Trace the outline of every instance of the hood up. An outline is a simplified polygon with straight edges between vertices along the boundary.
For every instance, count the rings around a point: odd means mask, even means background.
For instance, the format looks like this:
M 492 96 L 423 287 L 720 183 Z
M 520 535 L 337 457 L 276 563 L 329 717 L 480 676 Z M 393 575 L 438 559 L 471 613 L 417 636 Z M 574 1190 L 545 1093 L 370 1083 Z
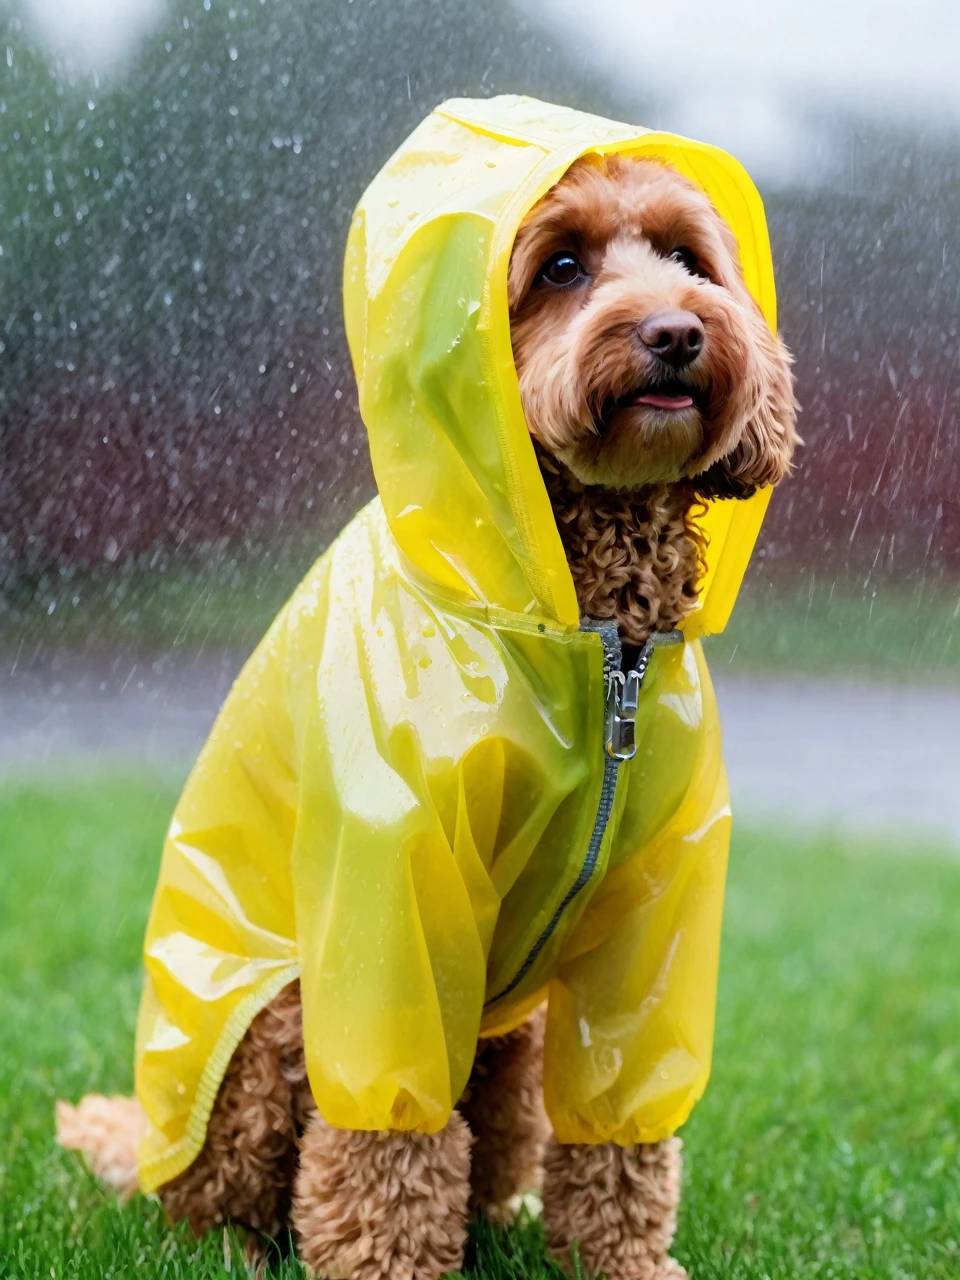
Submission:
M 736 235 L 745 281 L 772 330 L 777 321 L 769 237 L 759 194 L 741 165 L 722 150 L 671 134 L 649 131 L 523 97 L 506 96 L 484 100 L 451 100 L 438 107 L 406 140 L 370 185 L 357 208 L 348 240 L 344 289 L 346 326 L 377 483 L 391 533 L 412 568 L 437 591 L 483 606 L 569 629 L 580 625 L 574 588 L 523 414 L 511 347 L 507 293 L 508 260 L 517 230 L 528 211 L 581 155 L 621 153 L 660 160 L 699 185 Z M 683 625 L 688 640 L 722 630 L 728 620 L 772 491 L 767 488 L 746 501 L 712 502 L 703 521 L 710 544 L 699 609 Z

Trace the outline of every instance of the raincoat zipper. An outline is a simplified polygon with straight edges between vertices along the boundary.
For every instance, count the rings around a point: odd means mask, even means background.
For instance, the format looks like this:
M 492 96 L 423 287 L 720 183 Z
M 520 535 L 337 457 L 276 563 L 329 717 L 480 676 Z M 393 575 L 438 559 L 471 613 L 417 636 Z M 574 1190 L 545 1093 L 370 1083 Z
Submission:
M 604 732 L 604 769 L 598 808 L 583 864 L 577 877 L 510 983 L 487 1002 L 488 1006 L 512 992 L 525 977 L 554 932 L 568 906 L 592 878 L 598 861 L 602 844 L 613 808 L 620 764 L 636 754 L 635 724 L 639 695 L 656 643 L 672 644 L 683 640 L 680 632 L 652 636 L 642 648 L 635 667 L 625 674 L 622 670 L 622 648 L 616 623 L 585 619 L 580 629 L 598 634 L 602 641 L 605 707 Z

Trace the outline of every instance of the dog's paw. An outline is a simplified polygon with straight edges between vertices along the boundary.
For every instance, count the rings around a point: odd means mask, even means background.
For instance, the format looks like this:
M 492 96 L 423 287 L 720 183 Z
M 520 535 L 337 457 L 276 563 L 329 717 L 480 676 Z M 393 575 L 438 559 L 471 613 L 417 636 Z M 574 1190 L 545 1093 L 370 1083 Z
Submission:
M 123 1201 L 129 1200 L 138 1190 L 137 1167 L 137 1152 L 146 1128 L 146 1115 L 137 1099 L 116 1096 L 88 1095 L 76 1107 L 64 1101 L 57 1101 L 55 1114 L 57 1143 L 66 1149 L 79 1151 L 90 1169 L 104 1184 L 115 1191 Z
M 331 1280 L 439 1280 L 443 1274 L 461 1269 L 464 1254 L 469 1186 L 470 1133 L 461 1116 L 455 1112 L 445 1129 L 435 1134 L 361 1132 L 335 1129 L 316 1116 L 304 1135 L 296 1181 L 292 1219 L 301 1259 L 308 1271 Z

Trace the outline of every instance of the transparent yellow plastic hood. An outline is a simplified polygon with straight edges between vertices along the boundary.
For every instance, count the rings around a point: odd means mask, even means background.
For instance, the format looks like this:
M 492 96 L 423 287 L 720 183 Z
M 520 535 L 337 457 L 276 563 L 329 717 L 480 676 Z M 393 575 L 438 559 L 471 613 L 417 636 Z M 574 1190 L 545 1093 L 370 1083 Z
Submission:
M 444 589 L 511 612 L 526 613 L 572 627 L 579 624 L 574 589 L 523 416 L 511 351 L 506 286 L 510 253 L 517 229 L 531 206 L 585 153 L 627 153 L 661 159 L 701 186 L 737 237 L 745 280 L 772 329 L 777 322 L 770 247 L 761 201 L 748 175 L 732 157 L 713 147 L 664 133 L 655 133 L 521 97 L 447 101 L 425 120 L 387 163 L 361 199 L 348 240 L 344 287 L 346 324 L 378 488 L 392 533 L 403 552 L 421 573 Z M 700 610 L 684 627 L 689 637 L 721 630 L 728 619 L 769 499 L 769 489 L 745 502 L 713 502 L 704 521 L 711 539 Z

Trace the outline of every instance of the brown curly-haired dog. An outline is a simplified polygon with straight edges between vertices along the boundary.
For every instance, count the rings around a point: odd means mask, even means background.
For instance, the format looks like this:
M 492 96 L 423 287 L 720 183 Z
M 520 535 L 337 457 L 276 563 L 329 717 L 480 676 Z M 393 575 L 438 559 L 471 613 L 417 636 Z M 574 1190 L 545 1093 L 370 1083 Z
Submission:
M 702 551 L 693 521 L 703 497 L 748 497 L 760 485 L 775 484 L 788 472 L 797 440 L 790 356 L 769 328 L 742 280 L 734 237 L 704 195 L 674 171 L 653 161 L 612 157 L 577 162 L 528 217 L 515 240 L 508 281 L 513 347 L 524 406 L 584 616 L 617 619 L 623 639 L 642 645 L 652 631 L 669 631 L 696 606 Z
M 513 343 L 522 400 L 584 615 L 617 621 L 623 639 L 634 646 L 681 623 L 696 604 L 704 550 L 694 520 L 704 497 L 743 497 L 786 474 L 797 439 L 789 356 L 769 330 L 741 278 L 734 239 L 703 194 L 672 170 L 652 161 L 593 158 L 578 161 L 529 215 L 515 240 L 508 285 Z M 542 1013 L 506 1036 L 481 1041 L 469 1086 L 447 1127 L 437 1134 L 351 1132 L 328 1127 L 314 1109 L 304 1070 L 298 987 L 294 983 L 256 1018 L 234 1056 L 215 1103 L 203 1149 L 192 1166 L 159 1192 L 169 1214 L 201 1231 L 228 1218 L 270 1234 L 291 1221 L 305 1262 L 333 1280 L 433 1280 L 462 1262 L 468 1208 L 504 1222 L 517 1194 L 542 1181 L 548 1242 L 566 1265 L 576 1240 L 587 1274 L 605 1273 L 609 1280 L 675 1280 L 685 1274 L 668 1253 L 674 1235 L 680 1187 L 680 1144 L 676 1139 L 630 1148 L 544 1144 L 549 1132 L 541 1098 Z M 92 1153 L 93 1167 L 127 1190 L 135 1179 L 135 1146 L 140 1119 L 126 1100 L 89 1100 L 59 1113 L 61 1141 Z

